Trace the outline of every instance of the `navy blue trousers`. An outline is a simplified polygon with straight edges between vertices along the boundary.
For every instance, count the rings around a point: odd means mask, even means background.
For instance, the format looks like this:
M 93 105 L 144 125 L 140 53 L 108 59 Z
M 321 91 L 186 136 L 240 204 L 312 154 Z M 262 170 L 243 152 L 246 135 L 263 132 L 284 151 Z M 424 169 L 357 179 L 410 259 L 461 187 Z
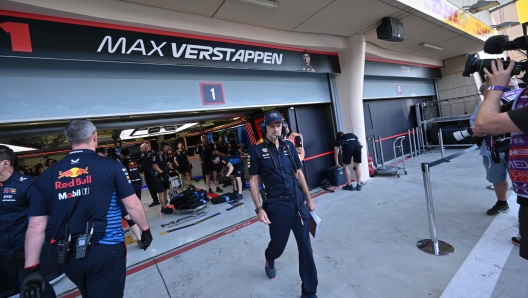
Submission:
M 272 261 L 279 258 L 282 254 L 286 246 L 290 234 L 290 230 L 293 231 L 297 244 L 299 256 L 299 272 L 302 283 L 302 294 L 308 296 L 316 293 L 318 283 L 317 272 L 313 256 L 313 252 L 311 246 L 309 229 L 310 219 L 310 215 L 305 203 L 305 195 L 299 191 L 298 195 L 300 211 L 303 219 L 304 225 L 302 223 L 298 213 L 298 209 L 296 199 L 294 194 L 289 200 L 283 200 L 270 203 L 263 206 L 271 223 L 269 227 L 270 236 L 271 240 L 265 252 L 266 258 Z
M 7 270 L 7 272 L 15 285 L 16 289 L 16 293 L 18 293 L 21 285 L 25 276 L 24 275 L 24 270 L 22 269 L 12 269 L 10 266 L 9 255 L 0 255 L 0 261 L 4 263 L 3 264 Z M 46 287 L 42 294 L 42 297 L 47 298 L 55 298 L 56 294 L 52 286 L 47 282 L 46 283 Z
M 83 298 L 119 298 L 123 297 L 126 277 L 126 248 L 124 243 L 110 245 L 105 245 L 101 244 L 88 247 L 86 258 L 78 259 L 75 258 L 75 251 L 71 252 L 68 263 L 64 264 L 63 268 L 66 275 L 78 288 Z

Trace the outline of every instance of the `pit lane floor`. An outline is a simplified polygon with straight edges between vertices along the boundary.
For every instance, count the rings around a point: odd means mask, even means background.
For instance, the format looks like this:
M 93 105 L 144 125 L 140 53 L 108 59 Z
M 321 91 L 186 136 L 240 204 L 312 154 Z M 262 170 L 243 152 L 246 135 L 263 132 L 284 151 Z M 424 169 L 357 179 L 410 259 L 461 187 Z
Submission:
M 416 241 L 429 237 L 424 190 L 420 163 L 440 159 L 439 151 L 435 151 L 407 161 L 408 175 L 371 178 L 360 192 L 337 189 L 334 193 L 325 193 L 315 198 L 316 210 L 323 223 L 321 233 L 312 243 L 319 278 L 318 297 L 526 297 L 528 285 L 525 281 L 528 274 L 527 261 L 518 256 L 519 249 L 511 243 L 511 236 L 517 236 L 517 206 L 514 194 L 509 197 L 510 212 L 493 217 L 489 216 L 485 212 L 495 203 L 494 193 L 488 189 L 481 157 L 475 151 L 431 169 L 431 177 L 439 239 L 454 245 L 455 253 L 450 256 L 431 256 L 416 249 Z M 264 274 L 264 250 L 269 240 L 267 226 L 255 221 L 250 195 L 246 190 L 241 206 L 228 211 L 229 205 L 221 204 L 206 208 L 208 215 L 221 214 L 190 227 L 163 235 L 158 233 L 169 229 L 159 226 L 181 216 L 160 216 L 157 211 L 145 209 L 154 233 L 154 242 L 147 252 L 140 251 L 135 244 L 129 244 L 128 273 L 124 297 L 300 297 L 300 284 L 296 246 L 293 234 L 284 253 L 276 262 L 277 278 L 271 282 Z M 74 286 L 65 278 L 53 286 L 64 297 L 78 297 L 78 292 L 68 293 Z M 197 222 L 204 218 L 198 218 L 182 225 Z M 452 149 L 447 154 L 461 150 Z

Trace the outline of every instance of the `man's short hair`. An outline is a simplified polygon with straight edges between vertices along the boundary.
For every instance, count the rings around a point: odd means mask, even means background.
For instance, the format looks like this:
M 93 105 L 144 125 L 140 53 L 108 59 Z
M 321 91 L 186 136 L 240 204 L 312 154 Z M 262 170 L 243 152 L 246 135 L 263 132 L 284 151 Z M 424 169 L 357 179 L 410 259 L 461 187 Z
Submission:
M 303 52 L 303 56 L 306 54 L 310 56 L 310 55 L 306 50 L 304 51 Z
M 64 129 L 65 135 L 67 140 L 71 145 L 88 144 L 93 136 L 97 131 L 97 130 L 94 124 L 87 120 L 79 119 L 77 120 L 71 120 L 68 124 Z
M 108 156 L 112 157 L 113 156 L 117 154 L 117 152 L 115 148 L 113 147 L 111 147 L 107 149 Z
M 216 154 L 213 154 L 211 158 L 211 161 L 213 161 L 221 156 L 218 155 Z
M 130 156 L 131 152 L 130 149 L 125 147 L 126 148 L 122 148 L 121 151 L 121 155 L 124 156 Z
M 344 135 L 344 133 L 343 132 L 339 132 L 336 134 L 336 138 L 338 138 Z
M 13 150 L 10 148 L 4 145 L 0 145 L 0 161 L 7 160 L 10 162 L 11 166 L 15 166 L 16 156 Z

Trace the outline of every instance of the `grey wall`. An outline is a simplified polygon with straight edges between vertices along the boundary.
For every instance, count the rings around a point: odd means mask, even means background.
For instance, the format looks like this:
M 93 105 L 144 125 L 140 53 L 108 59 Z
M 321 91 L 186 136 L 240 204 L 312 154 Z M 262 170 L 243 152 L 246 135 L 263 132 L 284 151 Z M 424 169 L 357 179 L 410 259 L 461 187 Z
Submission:
M 383 99 L 383 100 L 368 101 L 364 102 L 365 123 L 366 133 L 367 137 L 383 138 L 404 133 L 409 129 L 417 127 L 415 109 L 415 105 L 420 102 L 431 101 L 433 97 L 417 97 L 415 98 Z M 386 161 L 394 158 L 394 155 L 392 146 L 394 139 L 383 141 L 383 148 L 384 156 Z M 410 149 L 407 137 L 403 142 L 405 154 L 408 154 Z M 372 152 L 371 143 L 369 143 L 369 152 Z M 380 157 L 379 151 L 377 156 Z
M 431 79 L 405 78 L 404 77 L 396 78 L 383 77 L 365 76 L 363 95 L 363 100 L 389 98 L 404 98 L 426 96 L 435 96 L 434 81 Z M 397 85 L 402 85 L 402 95 L 398 95 L 397 90 Z
M 424 67 L 412 65 L 398 64 L 389 63 L 374 61 L 367 60 L 365 63 L 365 76 L 397 77 L 420 78 L 437 79 L 442 77 L 441 69 L 439 68 Z
M 43 120 L 94 117 L 192 111 L 196 112 L 214 109 L 221 110 L 240 107 L 251 107 L 281 105 L 295 105 L 313 103 L 330 103 L 330 95 L 326 74 L 220 69 L 115 63 L 64 61 L 52 61 L 32 59 L 0 58 L 0 103 L 3 112 L 0 123 L 25 122 Z M 226 105 L 203 106 L 199 85 L 200 82 L 222 82 L 226 100 Z

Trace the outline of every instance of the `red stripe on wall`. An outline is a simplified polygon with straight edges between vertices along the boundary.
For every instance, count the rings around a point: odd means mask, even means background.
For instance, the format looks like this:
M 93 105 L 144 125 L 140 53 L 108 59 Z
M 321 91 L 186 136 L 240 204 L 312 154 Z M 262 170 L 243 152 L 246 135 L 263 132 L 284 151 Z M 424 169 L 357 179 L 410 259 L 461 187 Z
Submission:
M 401 136 L 405 136 L 409 134 L 406 131 L 405 133 L 401 133 L 396 135 L 386 137 L 381 139 L 382 141 L 385 140 L 396 138 Z M 379 142 L 379 140 L 375 140 L 375 142 Z
M 330 151 L 320 154 L 308 157 L 303 160 L 305 161 L 312 160 L 323 156 L 330 155 L 334 153 L 334 151 Z
M 308 49 L 306 49 L 262 43 L 238 40 L 213 37 L 167 31 L 152 29 L 120 25 L 89 21 L 50 16 L 4 10 L 0 10 L 0 15 L 25 18 L 71 24 L 120 30 L 144 33 L 162 35 L 176 37 L 222 42 L 269 48 L 292 51 L 302 52 Z M 334 52 L 321 51 L 309 49 L 309 53 L 337 56 L 338 54 Z

